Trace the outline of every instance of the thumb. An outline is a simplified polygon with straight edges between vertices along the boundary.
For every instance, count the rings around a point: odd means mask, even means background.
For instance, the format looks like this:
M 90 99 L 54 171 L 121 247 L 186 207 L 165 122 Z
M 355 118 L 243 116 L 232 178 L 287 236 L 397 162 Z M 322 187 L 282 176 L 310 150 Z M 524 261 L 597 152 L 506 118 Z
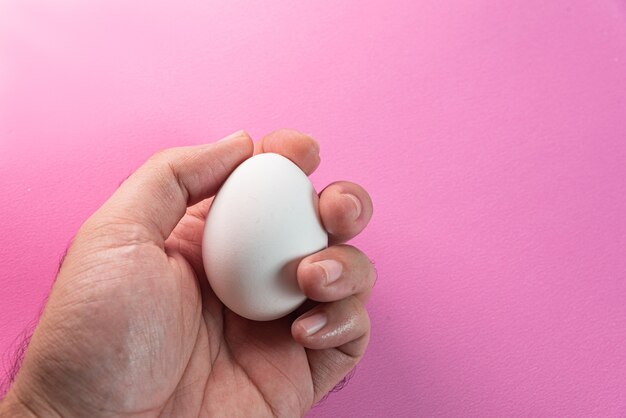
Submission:
M 150 240 L 161 246 L 185 213 L 187 206 L 192 205 L 215 194 L 224 181 L 237 166 L 253 154 L 253 144 L 249 135 L 243 131 L 238 131 L 215 143 L 197 146 L 166 149 L 155 154 L 125 181 L 111 197 L 84 225 L 97 228 L 113 223 L 134 226 L 132 240 Z

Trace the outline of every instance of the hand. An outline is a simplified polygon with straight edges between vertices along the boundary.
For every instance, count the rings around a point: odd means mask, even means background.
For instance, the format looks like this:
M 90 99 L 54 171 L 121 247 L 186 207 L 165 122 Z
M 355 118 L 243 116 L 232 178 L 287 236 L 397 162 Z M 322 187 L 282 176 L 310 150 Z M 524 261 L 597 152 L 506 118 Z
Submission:
M 310 300 L 294 314 L 268 323 L 245 320 L 225 308 L 210 289 L 202 267 L 201 244 L 204 221 L 215 192 L 239 163 L 259 152 L 282 153 L 309 175 L 319 165 L 319 147 L 313 139 L 294 131 L 280 130 L 254 144 L 244 131 L 231 135 L 227 140 L 208 145 L 170 149 L 156 154 L 125 181 L 110 199 L 82 225 L 68 252 L 13 387 L 1 405 L 0 410 L 43 416 L 272 416 L 291 417 L 303 415 L 354 367 L 364 354 L 371 329 L 364 305 L 375 280 L 375 272 L 368 258 L 356 248 L 341 244 L 363 230 L 373 213 L 370 197 L 360 186 L 347 182 L 332 183 L 320 194 L 320 213 L 330 238 L 330 247 L 302 260 L 297 271 L 297 282 Z

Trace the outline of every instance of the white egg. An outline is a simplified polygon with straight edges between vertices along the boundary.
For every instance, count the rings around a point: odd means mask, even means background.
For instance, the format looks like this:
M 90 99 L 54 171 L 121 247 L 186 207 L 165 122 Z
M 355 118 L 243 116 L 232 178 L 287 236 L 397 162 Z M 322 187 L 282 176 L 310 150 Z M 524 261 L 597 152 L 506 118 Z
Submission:
M 302 258 L 326 247 L 328 243 L 328 236 L 321 223 L 319 216 L 317 195 L 313 186 L 307 177 L 293 162 L 278 154 L 264 153 L 246 160 L 230 175 L 217 194 L 208 213 L 204 231 L 202 252 L 205 271 L 211 286 L 218 298 L 230 309 L 239 315 L 252 320 L 271 320 L 287 315 L 307 299 L 298 286 L 296 276 L 297 265 Z

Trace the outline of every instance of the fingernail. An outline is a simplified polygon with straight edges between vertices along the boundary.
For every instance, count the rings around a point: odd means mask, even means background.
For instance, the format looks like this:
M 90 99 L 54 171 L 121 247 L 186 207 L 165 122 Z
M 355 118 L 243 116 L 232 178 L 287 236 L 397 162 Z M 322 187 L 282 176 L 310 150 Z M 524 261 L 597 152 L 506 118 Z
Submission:
M 333 260 L 324 260 L 313 263 L 313 264 L 320 267 L 323 271 L 324 275 L 324 286 L 327 286 L 332 283 L 336 281 L 341 276 L 343 268 L 342 264 L 340 262 Z
M 300 324 L 304 329 L 307 336 L 309 336 L 315 333 L 324 327 L 327 323 L 327 319 L 326 315 L 322 312 L 320 312 L 307 317 L 300 320 Z
M 362 210 L 362 206 L 361 203 L 357 197 L 351 194 L 345 193 L 343 195 L 351 200 L 353 205 L 353 219 L 356 220 L 360 215 Z
M 240 137 L 245 135 L 245 131 L 243 130 L 239 130 L 223 138 L 216 142 L 223 142 Z

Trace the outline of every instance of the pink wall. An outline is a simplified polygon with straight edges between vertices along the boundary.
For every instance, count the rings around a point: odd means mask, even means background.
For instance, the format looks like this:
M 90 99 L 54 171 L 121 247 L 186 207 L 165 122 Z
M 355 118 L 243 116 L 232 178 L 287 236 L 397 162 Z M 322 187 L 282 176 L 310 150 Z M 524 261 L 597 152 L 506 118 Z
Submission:
M 313 181 L 319 188 L 334 179 L 353 179 L 368 187 L 377 210 L 370 229 L 355 241 L 375 259 L 380 276 L 370 308 L 374 328 L 370 349 L 349 385 L 313 410 L 310 417 L 455 416 L 625 416 L 626 405 L 626 4 L 618 0 L 571 0 L 341 1 L 209 1 L 62 2 L 11 0 L 0 2 L 0 348 L 6 366 L 16 337 L 37 317 L 64 249 L 79 225 L 147 155 L 163 147 L 206 142 L 243 127 L 256 136 L 285 125 L 314 134 L 321 141 L 323 162 Z

